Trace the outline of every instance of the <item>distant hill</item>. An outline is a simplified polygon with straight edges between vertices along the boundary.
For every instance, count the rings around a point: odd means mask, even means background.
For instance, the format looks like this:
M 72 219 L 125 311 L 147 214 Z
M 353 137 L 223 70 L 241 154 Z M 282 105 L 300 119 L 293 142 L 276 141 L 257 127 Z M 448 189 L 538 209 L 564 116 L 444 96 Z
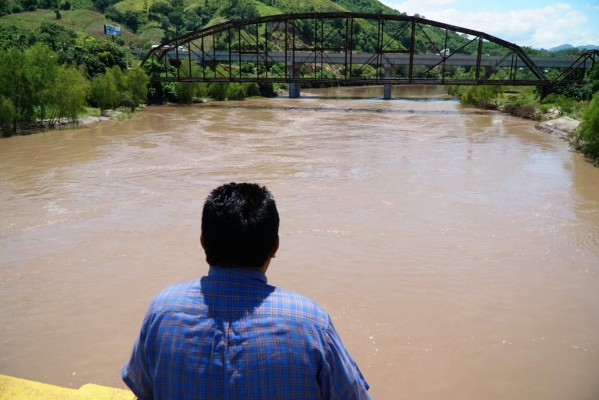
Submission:
M 117 25 L 121 27 L 122 36 L 116 40 L 119 44 L 135 48 L 146 48 L 179 35 L 233 19 L 246 18 L 254 18 L 262 16 L 298 12 L 339 11 L 397 14 L 401 13 L 375 0 L 304 0 L 300 1 L 282 0 L 0 0 L 0 36 L 23 35 L 25 30 L 35 30 L 43 23 L 54 23 L 77 32 L 80 37 L 90 35 L 104 40 L 103 24 Z
M 580 51 L 589 50 L 599 50 L 599 46 L 595 45 L 591 45 L 573 46 L 569 44 L 564 44 L 559 46 L 548 49 L 550 50 L 548 51 L 557 52 L 572 50 L 576 50 Z

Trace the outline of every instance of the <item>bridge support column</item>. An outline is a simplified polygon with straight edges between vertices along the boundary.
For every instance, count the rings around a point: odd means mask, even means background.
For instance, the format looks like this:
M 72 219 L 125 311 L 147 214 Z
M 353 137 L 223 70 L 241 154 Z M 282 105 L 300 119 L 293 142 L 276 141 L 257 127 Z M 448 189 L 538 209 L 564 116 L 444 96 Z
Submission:
M 387 100 L 391 99 L 391 96 L 392 84 L 388 83 L 384 83 L 384 94 L 383 99 Z M 385 79 L 391 79 L 393 74 L 394 70 L 393 66 L 389 64 L 385 64 L 384 66 L 385 72 Z
M 546 86 L 542 86 L 539 88 L 540 92 L 540 99 L 541 101 L 545 99 L 552 91 L 550 87 Z
M 300 82 L 289 82 L 289 98 L 300 98 Z M 300 78 L 300 73 L 301 63 L 289 63 L 287 66 L 289 70 L 289 76 L 292 78 Z

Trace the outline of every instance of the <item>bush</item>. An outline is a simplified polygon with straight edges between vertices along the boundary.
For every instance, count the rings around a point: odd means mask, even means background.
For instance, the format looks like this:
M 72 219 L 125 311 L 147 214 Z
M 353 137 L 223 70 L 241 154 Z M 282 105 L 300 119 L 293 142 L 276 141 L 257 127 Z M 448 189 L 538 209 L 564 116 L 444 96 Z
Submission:
M 275 97 L 278 95 L 277 94 L 272 83 L 260 83 L 259 86 L 259 92 L 261 96 L 270 98 L 271 97 Z
M 227 98 L 231 100 L 244 100 L 246 97 L 246 91 L 244 87 L 239 83 L 234 83 L 230 84 L 228 89 Z
M 91 82 L 90 102 L 95 106 L 100 108 L 101 115 L 106 115 L 106 110 L 117 107 L 119 103 L 119 96 L 118 83 L 116 82 L 113 74 L 106 73 L 97 75 Z
M 523 118 L 534 119 L 539 119 L 539 105 L 534 94 L 530 93 L 522 93 L 517 96 L 509 97 L 503 105 L 503 111 L 510 114 Z
M 260 89 L 257 83 L 253 82 L 249 83 L 245 83 L 244 85 L 245 85 L 246 94 L 248 97 L 259 96 L 260 94 Z
M 573 133 L 571 142 L 572 146 L 587 156 L 595 160 L 595 162 L 599 162 L 599 91 L 594 94 L 594 95 L 590 103 L 587 107 L 584 112 L 582 121 L 578 129 Z
M 560 114 L 569 114 L 573 112 L 575 105 L 576 101 L 572 98 L 556 93 L 553 93 L 544 98 L 542 102 L 543 109 L 548 111 L 550 108 L 554 108 L 558 110 Z
M 14 132 L 14 124 L 16 117 L 16 111 L 14 105 L 10 99 L 0 97 L 0 129 L 3 136 L 11 136 Z
M 214 82 L 209 84 L 208 91 L 208 95 L 212 98 L 218 101 L 223 101 L 227 99 L 228 85 L 227 83 L 223 82 Z
M 475 86 L 469 86 L 461 96 L 461 102 L 465 104 L 488 109 L 495 109 L 497 106 L 497 98 L 501 91 L 501 86 L 496 86 L 479 85 Z

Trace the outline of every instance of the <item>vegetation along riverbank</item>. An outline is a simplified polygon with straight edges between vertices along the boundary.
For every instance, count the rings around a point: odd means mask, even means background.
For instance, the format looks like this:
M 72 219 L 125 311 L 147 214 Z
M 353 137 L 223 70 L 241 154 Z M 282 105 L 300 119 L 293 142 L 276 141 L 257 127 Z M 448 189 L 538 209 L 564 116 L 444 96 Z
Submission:
M 450 94 L 458 96 L 463 104 L 488 109 L 498 110 L 516 116 L 539 121 L 537 127 L 542 131 L 559 136 L 569 141 L 571 147 L 582 153 L 599 166 L 599 65 L 596 65 L 588 71 L 583 83 L 579 85 L 568 85 L 555 88 L 554 92 L 541 99 L 537 88 L 533 87 L 473 86 L 454 86 L 449 89 Z

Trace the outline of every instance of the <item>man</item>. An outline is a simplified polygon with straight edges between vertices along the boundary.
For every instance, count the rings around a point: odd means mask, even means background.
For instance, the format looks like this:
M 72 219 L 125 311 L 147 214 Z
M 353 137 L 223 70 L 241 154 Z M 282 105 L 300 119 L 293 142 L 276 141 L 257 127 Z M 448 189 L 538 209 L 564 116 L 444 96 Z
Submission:
M 123 380 L 139 399 L 307 399 L 369 399 L 368 386 L 356 364 L 344 347 L 329 317 L 322 308 L 310 300 L 295 293 L 268 285 L 265 274 L 279 247 L 279 218 L 274 199 L 267 189 L 256 184 L 230 182 L 213 190 L 206 200 L 203 209 L 201 242 L 210 268 L 207 276 L 167 288 L 156 296 L 149 307 L 129 361 L 122 369 Z

